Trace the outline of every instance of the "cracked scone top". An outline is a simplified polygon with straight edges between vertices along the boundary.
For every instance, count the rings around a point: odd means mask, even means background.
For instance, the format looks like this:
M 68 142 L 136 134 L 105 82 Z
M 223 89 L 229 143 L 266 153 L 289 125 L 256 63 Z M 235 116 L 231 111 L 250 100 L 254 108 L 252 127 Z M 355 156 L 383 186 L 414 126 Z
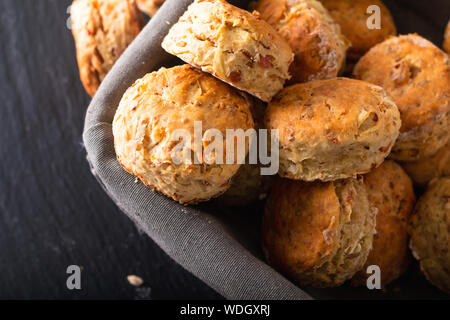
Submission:
M 327 181 L 352 177 L 358 174 L 366 173 L 380 165 L 388 155 L 398 136 L 401 123 L 399 112 L 395 104 L 380 87 L 358 80 L 343 78 L 338 78 L 327 80 L 318 80 L 287 87 L 276 96 L 269 105 L 266 113 L 265 120 L 267 129 L 272 130 L 277 129 L 279 136 L 279 174 L 283 177 L 308 181 L 318 180 Z
M 411 178 L 416 186 L 421 187 L 426 187 L 429 182 L 433 179 L 445 176 L 450 176 L 450 139 L 445 146 L 440 149 L 434 154 L 432 156 L 426 157 L 421 158 L 415 161 L 409 161 L 400 163 Z
M 265 199 L 269 193 L 273 176 L 261 174 L 262 165 L 259 161 L 257 164 L 251 164 L 248 155 L 246 161 L 240 168 L 232 179 L 232 183 L 229 189 L 222 195 L 215 200 L 218 205 L 231 207 L 240 206 L 246 206 L 256 201 Z M 252 108 L 252 112 L 256 130 L 264 129 L 263 119 L 266 108 L 266 104 L 259 99 L 253 98 Z
M 351 285 L 365 286 L 368 278 L 371 274 L 367 274 L 367 268 L 372 265 L 377 265 L 381 271 L 381 285 L 383 286 L 398 278 L 407 268 L 411 259 L 411 255 L 408 247 L 409 237 L 407 231 L 407 225 L 415 203 L 415 195 L 411 180 L 399 165 L 392 160 L 384 161 L 381 166 L 364 176 L 364 183 L 368 195 L 369 205 L 377 210 L 376 215 L 376 232 L 373 242 L 373 248 L 370 252 L 364 267 L 351 280 Z
M 415 34 L 410 34 L 390 38 L 372 48 L 367 54 L 362 57 L 355 67 L 354 76 L 359 79 L 370 82 L 383 87 L 396 103 L 401 113 L 402 124 L 399 137 L 392 150 L 391 158 L 400 161 L 412 161 L 435 154 L 439 149 L 445 145 L 450 138 L 450 57 L 429 41 Z
M 275 183 L 266 205 L 262 226 L 262 245 L 265 256 L 269 264 L 302 286 L 327 287 L 339 286 L 351 277 L 362 268 L 372 247 L 373 236 L 375 231 L 375 212 L 370 209 L 366 192 L 362 179 L 350 179 L 331 182 L 307 182 L 278 178 Z
M 283 38 L 287 40 L 295 54 L 294 62 L 290 65 L 290 73 L 292 77 L 289 83 L 299 83 L 314 80 L 333 78 L 337 76 L 343 65 L 345 63 L 346 51 L 349 44 L 347 39 L 342 34 L 339 25 L 332 19 L 327 10 L 323 7 L 321 3 L 315 0 L 260 0 L 255 7 L 263 19 L 273 26 L 280 34 Z
M 232 85 L 267 102 L 279 91 L 283 88 L 284 83 L 289 77 L 288 69 L 293 59 L 293 53 L 287 42 L 268 24 L 257 16 L 246 11 L 233 6 L 222 0 L 196 0 L 170 30 L 161 46 L 168 52 Z
M 444 291 L 450 294 L 450 192 L 450 177 L 443 177 L 445 178 L 436 179 L 431 182 L 427 190 L 419 200 L 417 204 L 409 226 L 409 232 L 411 236 L 410 245 L 413 255 L 419 262 L 421 269 L 429 281 L 434 285 Z
M 201 121 L 203 134 L 209 129 L 219 130 L 225 139 L 226 129 L 241 129 L 246 130 L 254 127 L 250 106 L 250 101 L 245 94 L 189 65 L 184 65 L 168 69 L 163 68 L 156 72 L 151 73 L 136 81 L 125 93 L 120 103 L 113 121 L 114 144 L 118 160 L 125 170 L 138 177 L 146 185 L 156 191 L 185 204 L 197 203 L 219 196 L 229 188 L 232 178 L 239 169 L 240 164 L 217 164 L 215 160 L 222 160 L 214 157 L 207 159 L 201 156 L 201 151 L 194 144 L 194 121 Z M 172 141 L 178 129 L 187 131 L 191 136 L 191 141 L 187 143 L 190 159 L 196 156 L 200 163 L 190 164 L 186 161 L 174 162 L 174 151 L 181 156 L 177 150 L 178 140 Z M 205 148 L 209 144 L 204 136 L 201 147 Z M 222 159 L 226 158 L 225 141 Z M 246 151 L 248 151 L 248 141 L 246 141 Z
M 71 7 L 71 11 L 72 31 L 75 41 L 79 71 L 81 80 L 85 88 L 89 95 L 93 96 L 106 75 L 123 52 L 139 33 L 143 25 L 142 18 L 142 14 L 138 11 L 134 0 L 75 0 Z

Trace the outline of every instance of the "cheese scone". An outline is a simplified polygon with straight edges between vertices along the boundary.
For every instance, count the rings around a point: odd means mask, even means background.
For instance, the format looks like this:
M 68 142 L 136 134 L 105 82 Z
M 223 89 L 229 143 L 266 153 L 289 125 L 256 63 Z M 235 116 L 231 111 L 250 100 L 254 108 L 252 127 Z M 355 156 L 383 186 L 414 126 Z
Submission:
M 273 96 L 282 89 L 286 80 L 290 78 L 288 70 L 293 58 L 293 53 L 289 45 L 271 26 L 256 15 L 236 7 L 223 0 L 195 0 L 176 24 L 172 27 L 162 43 L 162 47 L 168 52 L 232 85 L 257 97 L 266 102 L 270 101 Z

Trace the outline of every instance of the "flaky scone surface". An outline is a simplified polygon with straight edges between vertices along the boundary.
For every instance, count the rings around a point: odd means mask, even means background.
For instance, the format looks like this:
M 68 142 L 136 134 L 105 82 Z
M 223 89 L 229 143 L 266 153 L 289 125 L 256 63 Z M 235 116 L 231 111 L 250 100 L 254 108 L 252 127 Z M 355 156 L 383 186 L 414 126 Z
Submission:
M 401 132 L 396 144 L 393 148 L 391 158 L 400 161 L 412 161 L 435 154 L 437 150 L 444 146 L 450 138 L 450 57 L 427 40 L 415 34 L 392 37 L 372 48 L 357 64 L 354 70 L 355 77 L 383 87 L 396 103 L 400 111 L 402 122 Z
M 369 207 L 367 196 L 362 180 L 351 179 L 325 183 L 321 182 L 310 183 L 279 178 L 275 183 L 266 205 L 262 231 L 263 249 L 268 263 L 301 285 L 305 286 L 324 287 L 338 286 L 353 276 L 363 266 L 372 247 L 373 235 L 375 231 L 375 214 Z
M 147 14 L 151 17 L 155 15 L 161 6 L 164 4 L 165 0 L 136 0 L 137 6 L 138 4 L 139 9 Z
M 444 178 L 436 179 L 432 181 L 424 195 L 419 199 L 412 217 L 409 230 L 411 236 L 410 247 L 415 258 L 419 260 L 421 269 L 429 281 L 434 285 L 444 291 L 450 293 L 450 192 L 450 176 Z
M 445 31 L 443 47 L 445 51 L 449 54 L 450 54 L 450 20 L 449 23 L 448 23 Z
M 367 271 L 367 267 L 373 265 L 379 266 L 381 271 L 381 284 L 386 285 L 399 277 L 407 268 L 411 257 L 408 246 L 409 237 L 407 231 L 407 227 L 409 219 L 415 204 L 415 196 L 411 180 L 399 165 L 391 160 L 384 162 L 381 166 L 364 176 L 364 182 L 368 196 L 370 206 L 377 211 L 376 218 L 376 232 L 373 242 L 373 247 L 364 266 L 361 271 L 357 273 L 351 282 L 354 285 L 365 285 L 368 277 Z
M 114 140 L 117 157 L 122 166 L 130 173 L 139 177 L 145 185 L 182 203 L 187 204 L 205 201 L 218 196 L 228 189 L 232 178 L 239 168 L 240 164 L 217 164 L 218 158 L 209 158 L 212 162 L 200 155 L 203 150 L 198 150 L 192 142 L 187 144 L 192 154 L 201 160 L 199 164 L 183 162 L 177 165 L 173 159 L 173 150 L 177 150 L 178 141 L 171 141 L 176 130 L 187 130 L 193 140 L 194 134 L 194 121 L 201 121 L 203 134 L 209 129 L 219 130 L 225 139 L 226 129 L 241 129 L 246 130 L 254 127 L 250 106 L 250 100 L 242 93 L 215 78 L 188 65 L 184 65 L 151 73 L 138 80 L 125 93 L 119 105 L 113 123 Z M 223 161 L 226 157 L 226 144 L 224 140 Z M 203 149 L 208 143 L 205 137 L 202 141 Z M 248 151 L 248 140 L 245 145 Z
M 351 45 L 347 52 L 347 56 L 353 60 L 357 60 L 375 45 L 383 41 L 389 36 L 393 36 L 397 33 L 395 24 L 390 12 L 381 0 L 320 0 L 333 18 L 339 25 L 343 34 L 351 43 Z M 368 29 L 367 22 L 371 14 L 367 14 L 367 9 L 374 4 L 380 8 L 380 17 L 381 23 L 380 28 Z
M 186 62 L 200 68 L 204 71 L 212 74 L 222 80 L 265 101 L 269 101 L 283 87 L 285 80 L 289 78 L 288 70 L 293 58 L 293 53 L 287 42 L 269 25 L 257 16 L 229 4 L 223 0 L 196 0 L 179 20 L 171 29 L 161 45 L 168 52 L 177 56 Z
M 93 96 L 106 75 L 123 52 L 139 33 L 142 27 L 142 14 L 138 11 L 134 0 L 75 0 L 71 7 L 71 11 L 72 31 L 75 41 L 79 71 L 81 80 L 85 88 L 89 95 Z
M 415 161 L 404 162 L 400 163 L 411 178 L 416 186 L 421 187 L 426 187 L 429 182 L 433 179 L 445 176 L 450 176 L 450 139 L 445 146 L 437 151 L 434 155 L 427 157 L 421 158 Z
M 321 3 L 315 0 L 259 0 L 255 8 L 261 15 L 261 17 L 274 27 L 289 43 L 295 54 L 294 62 L 291 64 L 290 73 L 292 77 L 290 84 L 298 83 L 321 79 L 329 79 L 337 76 L 345 61 L 346 54 L 346 50 L 349 44 L 347 40 L 343 37 L 339 26 L 331 17 L 328 12 Z
M 381 88 L 362 81 L 343 78 L 326 80 L 319 80 L 287 87 L 275 97 L 268 107 L 265 120 L 267 128 L 271 130 L 278 129 L 279 134 L 280 160 L 280 167 L 279 174 L 284 177 L 309 181 L 318 180 L 327 181 L 352 177 L 358 174 L 366 173 L 380 165 L 389 153 L 398 135 L 401 122 L 397 107 Z

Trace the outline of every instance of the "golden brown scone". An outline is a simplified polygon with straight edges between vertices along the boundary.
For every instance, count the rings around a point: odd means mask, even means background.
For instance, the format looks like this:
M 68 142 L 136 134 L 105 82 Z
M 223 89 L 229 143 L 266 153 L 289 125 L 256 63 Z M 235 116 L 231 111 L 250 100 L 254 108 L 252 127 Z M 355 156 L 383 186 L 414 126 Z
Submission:
M 249 101 L 244 94 L 209 75 L 188 65 L 167 69 L 163 68 L 156 72 L 151 73 L 136 81 L 125 93 L 119 105 L 113 123 L 114 143 L 117 157 L 123 168 L 132 174 L 138 176 L 145 185 L 182 203 L 189 204 L 208 200 L 222 194 L 229 188 L 232 178 L 239 168 L 239 164 L 220 164 L 216 162 L 226 158 L 226 143 L 223 142 L 223 159 L 217 155 L 208 159 L 202 156 L 201 151 L 192 142 L 194 135 L 194 121 L 201 121 L 203 133 L 210 129 L 217 129 L 222 133 L 225 141 L 226 129 L 240 129 L 246 130 L 254 127 Z M 172 141 L 177 129 L 189 131 L 192 141 L 185 141 L 189 151 L 189 158 L 201 159 L 199 164 L 183 162 L 176 164 L 173 158 L 174 152 L 181 157 L 181 150 L 177 147 L 178 141 Z M 208 143 L 205 137 L 202 141 L 203 150 Z M 245 147 L 248 152 L 248 139 Z
M 409 231 L 411 236 L 410 247 L 415 258 L 419 260 L 421 269 L 429 281 L 434 285 L 444 291 L 450 293 L 450 192 L 450 177 L 445 177 L 432 181 L 424 195 L 419 199 L 410 223 Z
M 433 179 L 445 176 L 450 176 L 450 139 L 449 142 L 443 147 L 434 155 L 410 162 L 402 162 L 401 164 L 405 170 L 412 179 L 415 185 L 419 187 L 426 187 L 429 182 Z
M 221 205 L 230 206 L 246 206 L 258 200 L 262 200 L 266 198 L 269 192 L 273 178 L 273 176 L 261 175 L 261 164 L 250 164 L 248 157 L 247 158 L 245 164 L 243 164 L 233 178 L 230 188 L 221 196 L 217 198 L 216 202 Z M 266 109 L 266 104 L 254 97 L 252 105 L 252 113 L 255 125 L 255 129 L 261 129 L 265 126 L 263 120 Z
M 377 210 L 376 221 L 376 232 L 373 242 L 373 248 L 370 253 L 364 267 L 355 276 L 351 282 L 353 286 L 366 285 L 367 277 L 367 267 L 373 265 L 379 266 L 381 271 L 381 284 L 385 285 L 396 279 L 406 270 L 411 258 L 408 246 L 409 237 L 407 231 L 407 225 L 415 203 L 415 196 L 411 180 L 399 165 L 390 160 L 384 162 L 381 166 L 364 176 L 364 182 L 367 192 L 369 201 L 369 205 Z
M 288 87 L 278 94 L 269 105 L 266 116 L 266 125 L 269 130 L 279 129 L 280 167 L 279 174 L 283 177 L 308 181 L 316 180 L 329 181 L 351 177 L 368 172 L 381 164 L 388 155 L 398 135 L 401 122 L 399 112 L 395 104 L 386 94 L 382 88 L 362 81 L 344 78 L 338 78 L 327 80 L 318 80 Z
M 338 286 L 353 276 L 363 266 L 372 247 L 373 235 L 375 231 L 375 213 L 370 209 L 365 188 L 362 180 L 350 179 L 331 182 L 316 182 L 310 183 L 299 181 L 278 178 L 273 186 L 272 191 L 266 204 L 262 230 L 262 241 L 264 253 L 269 264 L 302 286 L 327 287 Z
M 160 7 L 164 4 L 165 0 L 136 0 L 139 9 L 151 17 L 152 17 L 156 14 Z
M 289 43 L 295 54 L 294 62 L 291 64 L 290 71 L 292 77 L 290 84 L 305 82 L 313 80 L 327 79 L 336 77 L 344 64 L 346 55 L 346 50 L 349 44 L 347 40 L 342 35 L 339 26 L 331 17 L 321 3 L 315 0 L 260 0 L 256 6 L 256 10 L 261 13 L 261 17 L 271 24 Z
M 396 37 L 392 37 L 372 48 L 357 64 L 354 70 L 355 77 L 383 87 L 396 103 L 401 113 L 402 125 L 399 138 L 392 151 L 391 158 L 400 161 L 413 161 L 423 157 L 431 156 L 447 143 L 450 138 L 450 57 L 427 40 L 415 34 Z
M 383 41 L 389 36 L 396 35 L 397 31 L 391 13 L 381 0 L 320 0 L 333 18 L 340 26 L 342 32 L 347 39 L 351 42 L 351 46 L 347 52 L 348 59 L 357 60 L 375 45 Z M 381 24 L 380 29 L 368 29 L 367 22 L 371 14 L 367 13 L 368 6 L 377 5 L 380 9 L 380 16 Z
M 142 27 L 142 16 L 135 4 L 135 0 L 75 0 L 71 7 L 72 32 L 75 40 L 77 54 L 77 58 L 81 81 L 89 95 L 93 96 L 106 75 L 123 52 L 139 33 Z
M 289 78 L 288 70 L 293 58 L 293 53 L 287 42 L 268 24 L 257 16 L 229 4 L 223 0 L 196 0 L 173 27 L 163 41 L 162 46 L 166 51 L 230 84 L 255 96 L 267 102 L 279 91 L 283 88 L 285 80 Z
M 447 25 L 444 38 L 444 42 L 443 47 L 445 51 L 449 54 L 450 54 L 450 20 L 448 24 L 449 25 Z

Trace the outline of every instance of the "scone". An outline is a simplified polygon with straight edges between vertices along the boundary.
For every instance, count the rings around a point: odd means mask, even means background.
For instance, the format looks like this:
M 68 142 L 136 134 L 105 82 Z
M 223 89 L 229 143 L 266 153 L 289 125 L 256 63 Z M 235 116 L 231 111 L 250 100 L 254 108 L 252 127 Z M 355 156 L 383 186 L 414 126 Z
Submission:
M 152 17 L 156 14 L 160 7 L 164 4 L 165 0 L 136 0 L 139 9 L 151 17 Z
M 225 193 L 216 199 L 216 203 L 222 205 L 231 207 L 238 206 L 246 206 L 256 201 L 265 199 L 267 196 L 271 187 L 271 183 L 273 179 L 273 176 L 261 175 L 260 166 L 256 164 L 250 164 L 247 162 L 241 166 L 235 176 L 233 177 L 231 186 Z
M 92 96 L 94 95 L 103 79 L 123 52 L 139 33 L 143 25 L 142 16 L 135 4 L 135 0 L 75 0 L 71 7 L 71 11 L 72 31 L 75 41 L 79 71 L 81 80 L 88 94 Z
M 450 54 L 450 20 L 449 23 L 447 25 L 444 37 L 444 41 L 443 46 L 444 50 L 449 54 Z
M 354 285 L 366 285 L 368 276 L 367 272 L 367 268 L 372 265 L 377 265 L 381 271 L 381 283 L 383 286 L 398 278 L 407 268 L 411 257 L 408 246 L 409 237 L 407 230 L 407 225 L 415 203 L 415 196 L 411 180 L 399 165 L 390 160 L 384 162 L 381 166 L 364 176 L 364 182 L 368 195 L 369 205 L 377 210 L 376 221 L 376 232 L 373 242 L 373 248 L 370 252 L 364 267 L 355 276 L 350 282 Z
M 385 40 L 387 37 L 396 35 L 397 31 L 391 13 L 381 0 L 320 0 L 333 18 L 339 25 L 344 36 L 351 42 L 351 46 L 347 52 L 347 57 L 351 60 L 357 60 L 371 48 L 377 44 Z M 371 14 L 366 12 L 371 5 L 377 5 L 380 9 L 380 28 L 369 29 L 367 22 Z
M 346 50 L 349 44 L 347 40 L 342 36 L 340 28 L 320 2 L 313 0 L 259 0 L 255 8 L 267 22 L 273 26 L 289 43 L 295 54 L 294 62 L 291 64 L 290 73 L 292 77 L 290 84 L 305 82 L 313 80 L 327 79 L 336 77 L 344 64 L 346 55 Z
M 386 94 L 382 88 L 362 81 L 344 78 L 338 78 L 327 80 L 319 80 L 287 87 L 275 97 L 268 107 L 265 120 L 268 130 L 278 130 L 279 140 L 279 174 L 283 177 L 308 181 L 316 180 L 329 181 L 351 177 L 368 172 L 381 164 L 388 155 L 398 136 L 401 123 L 399 112 L 395 104 Z
M 311 183 L 278 178 L 273 187 L 265 208 L 265 214 L 263 218 L 262 235 L 263 250 L 269 264 L 302 286 L 327 287 L 339 286 L 360 270 L 366 261 L 372 246 L 373 237 L 375 230 L 375 213 L 370 209 L 366 191 L 362 180 L 350 179 L 331 182 L 315 182 Z
M 226 206 L 246 206 L 258 200 L 262 200 L 266 198 L 269 192 L 273 178 L 273 176 L 263 175 L 261 173 L 261 163 L 251 164 L 247 156 L 246 163 L 242 165 L 232 180 L 232 183 L 229 189 L 222 195 L 216 199 L 216 203 Z M 255 125 L 255 129 L 262 129 L 264 125 L 263 119 L 266 108 L 266 104 L 255 98 L 254 97 L 252 105 L 252 113 Z M 258 143 L 256 140 L 254 143 Z
M 284 83 L 289 77 L 288 69 L 293 59 L 293 53 L 287 42 L 268 24 L 257 16 L 229 4 L 223 0 L 196 0 L 173 27 L 163 41 L 162 46 L 166 51 L 230 84 L 267 102 L 279 91 L 283 88 Z
M 427 40 L 415 34 L 392 37 L 372 48 L 357 64 L 354 70 L 355 77 L 383 87 L 396 103 L 401 113 L 402 125 L 399 138 L 393 148 L 391 158 L 400 161 L 412 161 L 435 154 L 439 149 L 445 145 L 450 138 L 450 61 L 449 56 Z
M 113 123 L 114 144 L 118 160 L 124 169 L 137 177 L 150 188 L 184 204 L 190 204 L 208 200 L 225 192 L 231 184 L 231 179 L 239 169 L 240 164 L 225 164 L 226 154 L 226 144 L 223 140 L 223 159 L 220 155 L 220 149 L 215 156 L 207 157 L 206 147 L 209 143 L 206 132 L 213 129 L 220 131 L 225 141 L 226 129 L 241 129 L 245 131 L 254 127 L 250 106 L 250 101 L 245 94 L 189 65 L 185 65 L 167 69 L 163 68 L 156 72 L 151 73 L 136 81 L 125 93 L 118 107 Z M 182 130 L 190 134 L 190 140 L 185 141 L 185 148 L 179 148 L 181 142 L 176 135 Z M 194 143 L 194 128 L 201 121 L 201 145 Z M 246 138 L 246 153 L 250 142 Z M 191 162 L 185 161 L 186 155 Z
M 440 149 L 433 155 L 428 157 L 420 158 L 419 160 L 408 162 L 402 162 L 401 164 L 405 170 L 412 179 L 415 185 L 422 188 L 427 186 L 427 185 L 432 179 L 441 177 L 446 176 L 450 176 L 450 139 L 445 146 Z
M 410 247 L 415 258 L 419 260 L 421 269 L 429 281 L 434 285 L 444 291 L 450 293 L 450 192 L 450 177 L 444 177 L 446 178 L 436 179 L 431 182 L 428 189 L 418 202 L 411 220 L 409 231 L 411 236 Z

